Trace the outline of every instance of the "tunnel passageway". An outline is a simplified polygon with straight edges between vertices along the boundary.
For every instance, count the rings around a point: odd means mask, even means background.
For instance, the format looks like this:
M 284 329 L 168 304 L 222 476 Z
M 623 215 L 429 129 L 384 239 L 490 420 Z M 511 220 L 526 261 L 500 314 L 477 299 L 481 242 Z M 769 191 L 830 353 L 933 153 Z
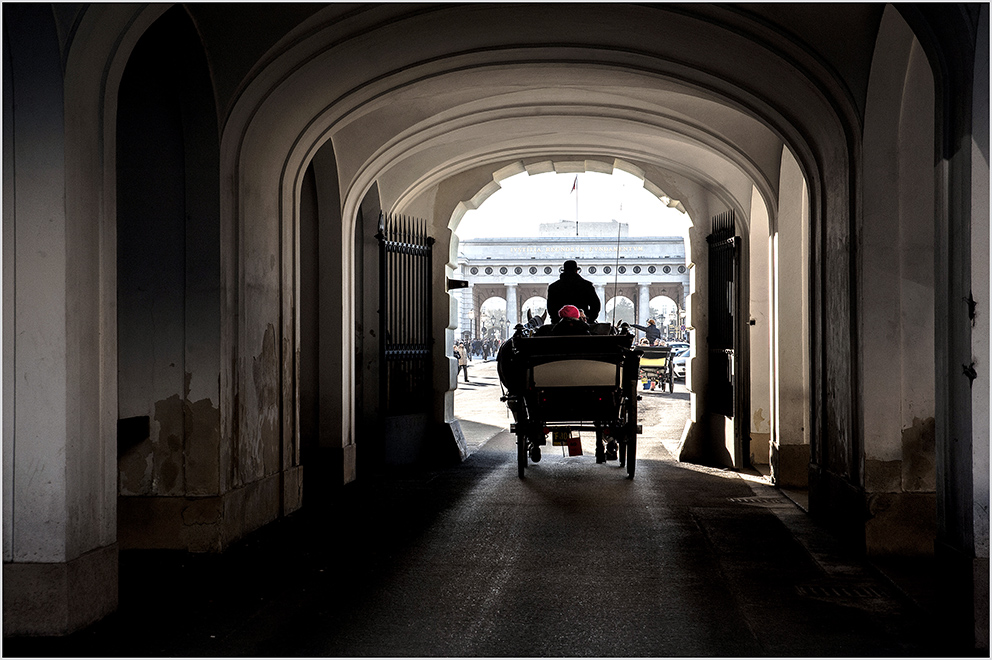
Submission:
M 921 625 L 925 611 L 902 595 L 873 568 L 819 528 L 794 504 L 759 478 L 728 471 L 676 463 L 669 452 L 671 431 L 657 418 L 641 438 L 637 478 L 628 481 L 617 464 L 597 465 L 590 450 L 583 457 L 563 457 L 549 448 L 523 481 L 517 478 L 512 435 L 502 431 L 477 448 L 465 463 L 446 469 L 349 484 L 327 510 L 308 507 L 253 534 L 224 556 L 139 551 L 121 554 L 121 609 L 103 622 L 66 638 L 5 640 L 6 655 L 383 656 L 853 656 L 930 654 L 929 626 Z M 657 398 L 673 410 L 688 403 L 676 394 Z M 662 408 L 645 395 L 645 420 Z

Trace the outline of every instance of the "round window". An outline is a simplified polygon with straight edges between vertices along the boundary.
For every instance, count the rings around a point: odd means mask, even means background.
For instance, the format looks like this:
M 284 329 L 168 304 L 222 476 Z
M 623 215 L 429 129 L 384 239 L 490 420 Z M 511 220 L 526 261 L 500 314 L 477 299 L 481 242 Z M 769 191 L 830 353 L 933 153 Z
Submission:
M 485 274 L 487 275 L 491 275 L 493 274 L 493 270 L 492 267 L 486 267 L 485 270 Z
M 552 268 L 549 266 L 548 266 L 544 268 L 544 273 L 547 274 L 551 274 L 552 272 Z
M 671 267 L 666 265 L 666 266 L 663 267 L 663 272 L 667 274 L 671 272 Z
M 533 266 L 529 268 L 529 273 L 532 275 L 537 274 L 538 270 L 536 267 Z
M 508 269 L 505 267 L 501 267 L 500 270 L 500 274 L 505 275 L 508 273 Z
M 592 274 L 596 274 L 597 270 L 597 267 L 595 266 L 590 266 L 589 269 L 589 273 Z
M 610 274 L 612 270 L 610 266 L 605 266 L 604 269 L 604 273 L 606 274 Z
M 684 265 L 680 265 L 678 268 L 678 272 L 683 275 L 686 271 L 686 267 Z
M 518 266 L 514 268 L 514 273 L 518 275 L 520 275 L 522 272 L 522 268 Z
M 657 270 L 655 266 L 654 267 L 653 265 L 648 267 L 648 271 L 651 275 L 652 274 L 656 273 Z
M 626 267 L 624 266 L 619 266 L 618 268 L 618 272 L 621 274 L 625 274 L 626 272 Z
M 632 269 L 635 274 L 637 274 L 641 273 L 641 267 L 639 266 L 634 266 L 633 269 Z
M 469 272 L 473 275 L 478 275 L 479 271 L 480 270 L 476 267 L 472 267 Z

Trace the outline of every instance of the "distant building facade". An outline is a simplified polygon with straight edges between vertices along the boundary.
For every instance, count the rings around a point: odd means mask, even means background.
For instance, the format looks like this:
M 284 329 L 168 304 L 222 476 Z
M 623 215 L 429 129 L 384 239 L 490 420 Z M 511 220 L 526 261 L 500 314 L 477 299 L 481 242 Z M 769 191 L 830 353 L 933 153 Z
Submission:
M 570 259 L 577 261 L 582 276 L 593 283 L 601 303 L 600 322 L 606 321 L 607 305 L 616 298 L 626 298 L 633 304 L 636 324 L 644 325 L 651 316 L 650 301 L 660 296 L 670 299 L 675 307 L 671 338 L 684 336 L 684 318 L 685 300 L 689 290 L 689 274 L 684 239 L 680 236 L 646 237 L 630 237 L 625 223 L 560 221 L 540 224 L 539 237 L 472 239 L 460 241 L 455 278 L 469 281 L 469 287 L 460 290 L 457 336 L 463 340 L 495 334 L 502 339 L 511 334 L 515 325 L 526 320 L 527 302 L 539 299 L 541 309 L 546 305 L 547 285 L 558 279 L 563 262 Z M 482 304 L 492 298 L 500 298 L 506 302 L 506 323 L 495 329 L 487 327 L 482 318 Z

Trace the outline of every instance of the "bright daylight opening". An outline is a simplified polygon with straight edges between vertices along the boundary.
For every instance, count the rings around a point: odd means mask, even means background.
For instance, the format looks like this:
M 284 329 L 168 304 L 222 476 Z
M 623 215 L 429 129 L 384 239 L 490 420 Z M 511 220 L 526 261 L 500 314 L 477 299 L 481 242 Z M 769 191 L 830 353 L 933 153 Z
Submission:
M 457 225 L 458 253 L 454 278 L 468 281 L 468 287 L 451 292 L 459 308 L 452 349 L 459 362 L 454 404 L 471 452 L 509 427 L 512 420 L 500 397 L 504 392 L 497 373 L 496 356 L 518 324 L 549 324 L 554 310 L 547 310 L 547 286 L 558 278 L 565 260 L 576 260 L 580 275 L 593 284 L 600 302 L 599 323 L 630 324 L 637 344 L 671 345 L 673 357 L 688 351 L 689 332 L 686 327 L 686 302 L 690 289 L 688 240 L 691 221 L 678 202 L 651 192 L 640 177 L 618 169 L 609 174 L 596 172 L 517 174 L 499 181 L 499 187 L 474 210 L 468 210 Z M 640 373 L 646 411 L 661 404 L 661 397 L 678 398 L 678 420 L 667 420 L 680 428 L 689 412 L 684 367 L 672 360 L 673 385 L 666 389 L 657 369 Z

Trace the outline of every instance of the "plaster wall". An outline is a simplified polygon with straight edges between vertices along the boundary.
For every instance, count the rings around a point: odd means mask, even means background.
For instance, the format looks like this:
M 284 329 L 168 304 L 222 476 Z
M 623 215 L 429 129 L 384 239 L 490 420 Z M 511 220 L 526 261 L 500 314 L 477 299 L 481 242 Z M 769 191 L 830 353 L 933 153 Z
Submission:
M 127 56 L 141 32 L 163 10 L 154 8 L 143 15 L 137 7 L 95 7 L 75 23 L 71 43 L 54 45 L 58 36 L 51 25 L 52 8 L 39 5 L 4 8 L 5 48 L 9 48 L 10 97 L 16 104 L 10 113 L 14 150 L 5 152 L 5 174 L 13 176 L 14 204 L 5 206 L 4 231 L 12 234 L 14 276 L 4 281 L 5 305 L 13 294 L 15 341 L 12 364 L 5 356 L 5 369 L 12 366 L 14 387 L 3 398 L 12 398 L 13 437 L 5 436 L 4 464 L 13 464 L 10 507 L 5 509 L 5 538 L 11 541 L 4 565 L 4 634 L 67 634 L 111 612 L 117 604 L 116 477 L 117 362 L 116 357 L 114 139 L 113 132 L 116 92 Z M 39 290 L 25 290 L 26 283 L 39 284 Z
M 347 483 L 355 479 L 355 442 L 351 427 L 354 403 L 346 383 L 352 376 L 346 373 L 350 347 L 344 336 L 341 319 L 345 299 L 345 255 L 351 250 L 343 242 L 344 234 L 336 161 L 332 144 L 328 142 L 315 155 L 312 162 L 317 196 L 318 269 L 319 397 L 319 446 L 334 453 L 341 452 L 341 483 Z M 333 473 L 326 476 L 330 482 L 336 481 Z
M 4 81 L 10 96 L 5 96 L 5 117 L 12 139 L 4 143 L 5 209 L 5 256 L 12 257 L 13 277 L 4 278 L 5 324 L 12 311 L 12 353 L 5 352 L 5 371 L 10 368 L 12 389 L 5 391 L 4 400 L 13 402 L 10 420 L 5 419 L 4 464 L 12 466 L 11 479 L 4 482 L 4 562 L 60 563 L 67 560 L 70 492 L 66 474 L 69 449 L 70 370 L 69 301 L 67 246 L 70 240 L 64 204 L 65 162 L 64 125 L 61 69 L 52 25 L 43 8 L 24 7 L 15 9 L 5 8 L 5 19 L 12 24 L 4 44 L 9 43 L 13 76 Z
M 749 326 L 750 382 L 750 406 L 747 412 L 749 424 L 746 428 L 750 435 L 749 450 L 751 464 L 768 464 L 771 435 L 771 424 L 774 413 L 772 405 L 771 345 L 771 330 L 773 319 L 770 306 L 771 291 L 770 270 L 770 259 L 771 243 L 768 211 L 756 189 L 752 193 L 749 217 L 751 237 L 749 255 L 749 303 L 747 312 L 753 324 Z
M 781 487 L 807 487 L 810 458 L 810 397 L 808 268 L 809 258 L 809 201 L 805 181 L 795 159 L 787 149 L 783 149 L 779 190 L 777 222 L 772 234 L 774 299 L 774 345 L 775 375 L 773 379 L 775 412 L 773 428 L 771 470 L 774 482 Z
M 989 525 L 990 429 L 992 422 L 990 379 L 992 372 L 992 338 L 990 331 L 990 265 L 992 261 L 992 237 L 990 233 L 989 156 L 989 7 L 983 7 L 977 40 L 978 50 L 974 74 L 972 163 L 971 256 L 971 278 L 973 299 L 986 302 L 986 313 L 976 313 L 972 330 L 972 351 L 975 364 L 987 366 L 979 370 L 972 385 L 973 489 L 972 507 L 974 547 L 973 582 L 975 586 L 974 637 L 976 649 L 989 649 Z
M 866 545 L 872 553 L 912 552 L 931 553 L 936 530 L 934 296 L 934 242 L 932 171 L 927 153 L 933 143 L 933 79 L 924 56 L 907 25 L 899 20 L 886 20 L 891 29 L 883 31 L 867 104 L 864 153 L 865 193 L 860 255 L 871 255 L 861 260 L 861 331 L 864 420 L 864 485 L 870 517 L 866 527 Z M 901 81 L 890 86 L 884 81 Z
M 977 40 L 978 50 L 974 74 L 972 167 L 971 258 L 973 298 L 977 301 L 990 301 L 992 234 L 990 234 L 989 196 L 989 10 L 984 6 Z M 976 556 L 985 560 L 987 576 L 989 552 L 989 440 L 992 420 L 990 389 L 992 338 L 990 334 L 990 310 L 984 314 L 976 313 L 972 333 L 974 363 L 990 365 L 980 371 L 973 384 L 973 436 L 976 440 L 974 450 L 974 476 L 975 536 Z

